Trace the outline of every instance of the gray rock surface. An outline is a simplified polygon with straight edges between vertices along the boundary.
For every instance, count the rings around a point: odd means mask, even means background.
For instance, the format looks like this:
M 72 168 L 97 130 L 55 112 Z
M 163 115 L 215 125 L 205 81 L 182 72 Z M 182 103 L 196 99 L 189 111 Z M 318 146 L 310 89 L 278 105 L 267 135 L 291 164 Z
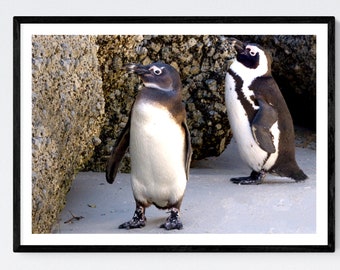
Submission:
M 49 233 L 52 225 L 58 213 L 64 207 L 66 195 L 76 174 L 85 164 L 93 153 L 95 145 L 100 144 L 99 136 L 104 114 L 104 100 L 101 87 L 102 83 L 100 73 L 98 69 L 96 37 L 91 36 L 32 36 L 32 43 L 32 186 L 32 233 Z

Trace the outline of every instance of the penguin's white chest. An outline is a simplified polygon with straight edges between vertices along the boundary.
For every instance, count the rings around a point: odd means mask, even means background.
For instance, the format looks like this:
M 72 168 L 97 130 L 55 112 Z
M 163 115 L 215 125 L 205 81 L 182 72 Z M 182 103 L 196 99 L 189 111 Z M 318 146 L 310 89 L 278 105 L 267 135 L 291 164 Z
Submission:
M 268 170 L 274 165 L 278 155 L 278 151 L 279 131 L 277 122 L 270 128 L 273 135 L 276 152 L 270 155 L 265 151 L 259 147 L 252 134 L 251 125 L 249 122 L 247 113 L 242 105 L 237 93 L 235 90 L 236 84 L 234 78 L 227 72 L 226 79 L 225 95 L 228 117 L 238 148 L 241 158 L 247 163 L 249 167 L 256 171 L 260 171 L 262 169 Z M 251 101 L 250 96 L 251 93 L 249 89 L 244 89 L 245 100 L 249 101 L 255 110 L 259 108 Z
M 166 108 L 147 102 L 139 102 L 134 105 L 130 130 L 130 147 L 131 163 L 132 187 L 135 198 L 139 201 L 148 204 L 154 203 L 161 207 L 175 203 L 182 198 L 186 186 L 185 157 L 185 134 L 183 129 L 174 119 Z

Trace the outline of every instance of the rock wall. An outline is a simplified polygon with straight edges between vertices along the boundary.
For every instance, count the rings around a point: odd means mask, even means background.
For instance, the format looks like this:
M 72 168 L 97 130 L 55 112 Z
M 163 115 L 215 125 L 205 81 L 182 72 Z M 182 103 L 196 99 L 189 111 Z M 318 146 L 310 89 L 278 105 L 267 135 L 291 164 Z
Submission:
M 92 160 L 89 168 L 93 170 L 104 170 L 107 158 L 121 129 L 125 126 L 135 96 L 141 83 L 137 76 L 126 73 L 122 68 L 126 63 L 138 63 L 147 64 L 157 61 L 162 61 L 172 65 L 180 72 L 183 86 L 183 100 L 186 106 L 189 127 L 192 139 L 193 159 L 200 159 L 210 156 L 217 156 L 222 153 L 231 138 L 231 133 L 224 103 L 224 80 L 226 68 L 226 61 L 234 53 L 231 47 L 223 37 L 217 36 L 185 36 L 181 35 L 167 36 L 98 36 L 97 42 L 99 46 L 98 57 L 101 68 L 103 83 L 103 89 L 106 102 L 106 111 L 107 119 L 100 137 L 103 144 L 97 148 L 95 156 Z M 123 163 L 121 171 L 129 171 L 129 163 L 127 158 Z
M 86 163 L 94 152 L 95 145 L 100 144 L 99 136 L 104 116 L 104 100 L 102 90 L 102 81 L 98 67 L 96 37 L 92 36 L 32 36 L 32 43 L 32 173 L 32 233 L 49 233 L 52 226 L 59 212 L 63 208 L 66 195 L 76 174 Z

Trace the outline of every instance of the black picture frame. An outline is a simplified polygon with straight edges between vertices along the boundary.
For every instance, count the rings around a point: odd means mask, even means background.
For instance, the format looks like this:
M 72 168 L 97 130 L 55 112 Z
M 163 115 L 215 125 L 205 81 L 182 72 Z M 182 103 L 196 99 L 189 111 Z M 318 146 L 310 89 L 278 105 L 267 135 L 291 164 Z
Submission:
M 61 17 L 13 17 L 13 85 L 14 91 L 13 100 L 14 130 L 13 128 L 14 152 L 13 183 L 14 187 L 13 200 L 14 209 L 13 232 L 13 248 L 15 252 L 333 252 L 335 248 L 335 101 L 335 17 L 288 17 L 175 17 L 76 17 Z M 62 245 L 48 244 L 38 245 L 22 243 L 22 225 L 21 221 L 23 213 L 21 207 L 23 202 L 21 184 L 31 177 L 22 175 L 21 166 L 22 162 L 22 146 L 21 142 L 22 128 L 22 101 L 21 54 L 22 44 L 21 35 L 24 30 L 22 26 L 26 24 L 93 24 L 97 25 L 104 24 L 114 24 L 118 25 L 126 23 L 135 24 L 239 24 L 289 24 L 319 24 L 327 26 L 328 48 L 327 62 L 328 66 L 328 106 L 327 110 L 328 124 L 328 182 L 327 187 L 328 197 L 327 201 L 328 209 L 328 232 L 326 244 L 296 245 L 264 245 L 260 243 L 253 245 L 203 245 L 156 245 L 141 245 L 137 246 L 131 245 Z

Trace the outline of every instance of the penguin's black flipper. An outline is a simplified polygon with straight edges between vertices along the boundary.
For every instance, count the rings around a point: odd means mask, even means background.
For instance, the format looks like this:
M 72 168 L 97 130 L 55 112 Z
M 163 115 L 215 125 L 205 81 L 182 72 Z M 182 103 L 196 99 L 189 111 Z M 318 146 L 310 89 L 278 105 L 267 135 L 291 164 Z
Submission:
M 253 136 L 258 145 L 265 151 L 269 153 L 273 153 L 276 151 L 275 146 L 273 140 L 273 136 L 270 130 L 272 126 L 278 119 L 278 114 L 276 110 L 268 103 L 261 97 L 256 99 L 260 107 L 253 120 L 251 127 Z
M 186 121 L 185 120 L 182 124 L 183 127 L 185 131 L 186 149 L 186 158 L 185 162 L 186 176 L 187 180 L 189 179 L 189 175 L 190 165 L 191 161 L 192 153 L 191 143 L 190 134 Z
M 106 171 L 106 178 L 107 182 L 111 184 L 113 183 L 119 168 L 120 163 L 124 156 L 126 152 L 129 145 L 130 135 L 130 124 L 131 114 L 126 125 L 120 134 L 116 141 L 115 146 L 114 146 L 107 164 Z

